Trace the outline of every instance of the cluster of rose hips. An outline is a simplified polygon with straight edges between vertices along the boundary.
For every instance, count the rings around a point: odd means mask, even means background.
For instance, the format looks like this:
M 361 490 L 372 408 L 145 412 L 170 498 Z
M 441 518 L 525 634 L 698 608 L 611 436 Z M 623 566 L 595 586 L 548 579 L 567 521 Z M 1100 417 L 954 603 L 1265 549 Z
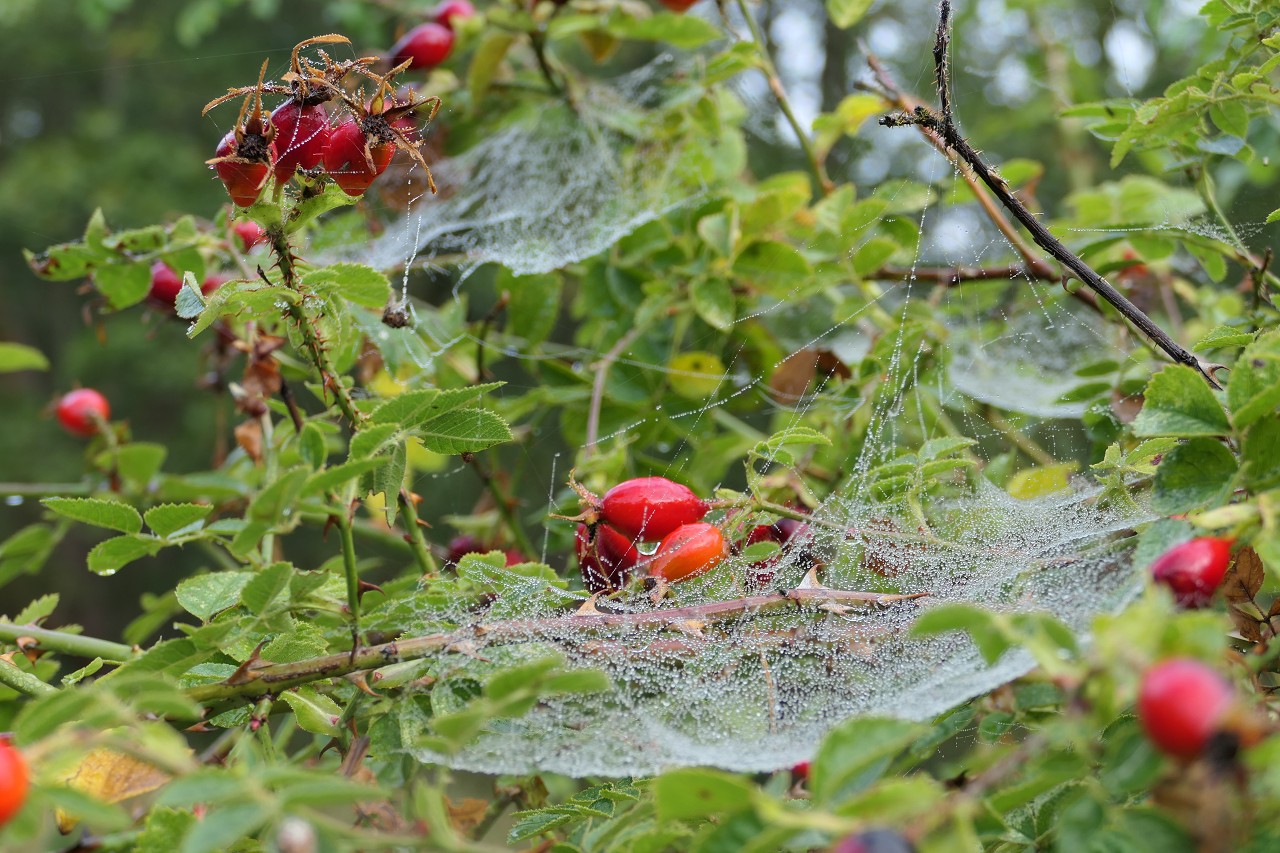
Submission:
M 575 534 L 575 549 L 584 583 L 591 592 L 615 592 L 626 585 L 638 568 L 645 568 L 649 577 L 675 583 L 711 571 L 728 557 L 732 548 L 722 529 L 703 520 L 713 506 L 687 487 L 663 477 L 632 478 L 609 489 L 602 498 L 573 483 L 585 507 Z M 754 526 L 744 543 L 773 542 L 781 546 L 792 540 L 804 526 L 787 518 L 773 524 Z M 760 563 L 757 581 L 763 584 L 772 578 L 773 557 Z M 639 544 L 658 542 L 653 552 L 642 555 Z
M 350 44 L 344 36 L 326 35 L 305 40 L 293 48 L 289 72 L 278 82 L 266 82 L 264 61 L 256 86 L 236 88 L 206 105 L 205 112 L 226 101 L 245 96 L 236 123 L 220 142 L 210 163 L 236 205 L 246 207 L 255 203 L 273 176 L 278 189 L 300 174 L 311 180 L 327 175 L 347 194 L 357 198 L 387 169 L 396 149 L 404 150 L 423 168 L 433 192 L 435 187 L 415 136 L 417 113 L 425 108 L 429 122 L 440 105 L 439 98 L 420 99 L 411 91 L 397 93 L 391 84 L 396 75 L 411 68 L 431 67 L 415 54 L 399 59 L 400 49 L 393 50 L 392 69 L 381 75 L 372 70 L 379 56 L 337 62 L 317 47 L 318 65 L 303 56 L 302 49 L 322 44 Z M 452 46 L 451 22 L 474 13 L 469 3 L 453 0 L 439 9 L 431 26 L 448 34 L 448 47 Z M 362 89 L 353 96 L 343 86 L 349 74 L 361 75 L 376 85 L 372 97 L 366 98 Z M 263 113 L 263 94 L 283 94 L 287 97 L 268 115 Z M 325 105 L 334 101 L 346 108 L 337 120 L 332 120 Z
M 0 734 L 0 827 L 4 826 L 18 813 L 25 801 L 29 784 L 29 775 L 27 766 L 20 752 L 10 744 L 6 736 Z

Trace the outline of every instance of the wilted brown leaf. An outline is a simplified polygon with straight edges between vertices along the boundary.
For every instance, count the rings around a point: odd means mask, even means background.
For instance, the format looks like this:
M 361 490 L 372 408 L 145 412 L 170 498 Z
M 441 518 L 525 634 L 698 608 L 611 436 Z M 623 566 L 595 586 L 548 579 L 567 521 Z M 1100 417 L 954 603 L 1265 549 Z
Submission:
M 1252 547 L 1244 547 L 1237 552 L 1234 563 L 1227 572 L 1223 582 L 1223 591 L 1227 601 L 1232 603 L 1253 602 L 1263 584 L 1265 573 L 1261 560 Z
M 456 802 L 451 799 L 445 799 L 451 824 L 459 833 L 468 834 L 484 820 L 489 804 L 487 800 L 475 798 L 465 798 Z
M 235 439 L 238 445 L 257 463 L 262 460 L 262 445 L 263 439 L 261 423 L 256 419 L 248 419 L 237 425 L 234 430 Z

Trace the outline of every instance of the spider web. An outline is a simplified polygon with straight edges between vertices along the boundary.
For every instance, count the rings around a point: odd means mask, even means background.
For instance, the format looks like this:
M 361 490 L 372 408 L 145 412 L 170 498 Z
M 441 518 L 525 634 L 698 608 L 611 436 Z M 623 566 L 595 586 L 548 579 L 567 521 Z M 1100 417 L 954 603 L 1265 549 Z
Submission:
M 942 417 L 928 423 L 923 414 L 936 399 L 957 431 L 979 442 L 965 452 L 992 465 L 1011 449 L 982 414 L 983 405 L 1030 417 L 1042 438 L 1069 445 L 1079 428 L 1053 420 L 1079 418 L 1084 406 L 1069 400 L 1089 362 L 1130 360 L 1115 336 L 1060 289 L 1023 279 L 936 289 L 908 278 L 900 287 L 886 285 L 863 306 L 839 317 L 813 296 L 762 302 L 747 319 L 768 324 L 788 353 L 821 345 L 853 365 L 874 346 L 866 325 L 872 308 L 904 323 L 925 299 L 946 331 L 943 352 L 932 352 L 906 332 L 890 339 L 878 394 L 848 403 L 848 419 L 867 418 L 866 441 L 845 467 L 841 484 L 814 509 L 806 548 L 784 552 L 769 589 L 800 587 L 816 557 L 820 582 L 831 589 L 925 593 L 922 599 L 859 609 L 821 602 L 753 607 L 727 620 L 583 626 L 572 614 L 586 595 L 561 589 L 536 572 L 465 559 L 459 572 L 494 593 L 482 615 L 459 603 L 421 600 L 406 634 L 472 628 L 476 639 L 433 662 L 432 715 L 462 711 L 491 672 L 554 655 L 568 668 L 602 670 L 611 685 L 601 692 L 546 697 L 521 717 L 492 721 L 474 743 L 456 754 L 407 746 L 419 760 L 492 773 L 557 772 L 578 776 L 646 774 L 675 766 L 710 765 L 741 771 L 773 770 L 807 759 L 829 729 L 851 716 L 877 714 L 922 721 L 1029 671 L 1035 662 L 1019 649 L 989 663 L 965 633 L 917 636 L 910 630 L 921 613 L 945 603 L 973 603 L 1003 613 L 1052 613 L 1084 639 L 1093 616 L 1121 609 L 1142 585 L 1129 560 L 1133 526 L 1148 519 L 1144 512 L 1100 505 L 1098 488 L 1080 478 L 1051 493 L 1020 500 L 977 473 L 918 512 L 882 499 L 879 466 L 901 453 L 945 446 Z M 665 56 L 630 75 L 581 91 L 573 109 L 549 108 L 523 118 L 457 156 L 432 165 L 441 196 L 414 195 L 408 209 L 372 242 L 330 248 L 324 260 L 351 259 L 389 269 L 456 267 L 455 300 L 464 300 L 469 276 L 486 263 L 499 263 L 517 275 L 550 272 L 598 255 L 641 226 L 698 203 L 708 187 L 679 144 L 641 147 L 624 130 L 631 115 L 661 101 L 682 60 Z M 972 223 L 980 213 L 953 207 L 944 218 L 927 204 L 920 210 L 918 264 L 969 264 L 1012 255 L 1007 245 Z M 711 401 L 677 413 L 693 430 L 744 399 L 774 410 L 782 426 L 799 426 L 830 387 L 825 383 L 788 410 L 769 399 L 767 378 L 778 362 L 753 375 L 735 364 L 709 377 L 721 387 Z M 506 346 L 451 331 L 424 309 L 414 329 L 368 326 L 392 369 L 408 363 L 426 368 L 458 346 L 490 347 L 497 358 L 516 354 Z M 639 614 L 733 599 L 748 592 L 753 567 L 737 556 L 716 572 L 679 585 L 659 608 L 640 595 L 599 605 L 613 614 Z M 547 512 L 568 508 L 555 455 L 531 461 L 552 495 Z M 413 745 L 432 730 L 428 714 L 415 704 L 400 715 L 403 743 Z M 932 185 L 960 181 L 940 154 L 921 155 L 923 177 Z M 623 347 L 615 363 L 640 372 L 672 373 L 673 367 Z M 591 364 L 606 354 L 562 343 L 554 356 Z M 638 440 L 643 419 L 600 438 L 601 446 Z M 690 460 L 677 446 L 659 448 L 676 480 Z M 457 470 L 431 475 L 430 489 L 446 488 Z M 765 458 L 772 470 L 787 470 L 786 458 Z M 556 566 L 566 559 L 555 551 L 542 555 Z

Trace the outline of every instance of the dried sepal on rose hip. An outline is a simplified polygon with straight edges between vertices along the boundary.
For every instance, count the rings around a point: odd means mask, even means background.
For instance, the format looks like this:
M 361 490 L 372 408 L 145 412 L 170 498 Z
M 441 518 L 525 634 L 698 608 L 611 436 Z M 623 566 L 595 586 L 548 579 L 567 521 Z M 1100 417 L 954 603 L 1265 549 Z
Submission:
M 415 96 L 405 103 L 395 101 L 391 80 L 408 66 L 403 63 L 382 77 L 377 77 L 378 91 L 366 105 L 362 92 L 357 99 L 342 96 L 351 114 L 331 130 L 323 159 L 325 169 L 344 192 L 351 196 L 360 196 L 388 166 L 397 148 L 405 151 L 423 168 L 431 193 L 437 192 L 428 164 L 420 151 L 421 141 L 411 140 L 397 123 L 399 119 L 427 107 L 426 122 L 433 120 L 440 106 L 440 98 L 433 96 L 420 100 Z
M 247 207 L 256 202 L 270 175 L 275 161 L 274 137 L 275 129 L 269 117 L 263 115 L 262 102 L 264 77 L 269 62 L 264 60 L 257 85 L 246 95 L 235 125 L 220 141 L 215 151 L 215 157 L 206 161 L 215 171 L 224 184 L 233 202 L 239 207 Z M 206 105 L 202 115 L 229 97 L 224 96 Z

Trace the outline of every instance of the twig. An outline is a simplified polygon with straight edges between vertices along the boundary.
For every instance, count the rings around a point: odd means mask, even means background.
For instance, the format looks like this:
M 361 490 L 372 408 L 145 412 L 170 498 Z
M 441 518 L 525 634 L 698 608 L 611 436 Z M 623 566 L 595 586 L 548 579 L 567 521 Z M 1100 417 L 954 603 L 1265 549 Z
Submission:
M 57 688 L 44 682 L 34 675 L 25 671 L 8 661 L 0 659 L 0 684 L 26 695 L 33 696 L 41 696 L 58 692 Z
M 478 642 L 527 641 L 539 634 L 556 633 L 567 630 L 582 633 L 605 628 L 670 627 L 679 631 L 691 622 L 703 624 L 757 614 L 764 611 L 829 602 L 875 606 L 886 606 L 922 598 L 928 593 L 904 594 L 883 594 L 820 588 L 798 588 L 779 592 L 671 609 L 629 613 L 560 616 L 551 618 L 503 621 L 396 641 L 297 662 L 243 668 L 234 675 L 234 680 L 196 686 L 185 691 L 192 700 L 208 705 L 277 693 L 298 685 L 426 657 L 449 648 L 474 649 Z
M 613 347 L 593 366 L 594 377 L 583 450 L 583 459 L 588 458 L 595 453 L 597 444 L 600 412 L 602 404 L 604 389 L 609 369 L 627 347 L 642 331 L 642 327 L 636 326 L 620 337 Z
M 945 144 L 967 163 L 1005 207 L 1028 231 L 1035 242 L 1072 272 L 1098 295 L 1107 301 L 1174 361 L 1193 368 L 1216 390 L 1221 387 L 1210 372 L 1217 367 L 1203 362 L 1172 339 L 1141 310 L 1053 236 L 1010 190 L 1008 184 L 983 161 L 981 157 L 960 134 L 955 125 L 951 107 L 947 55 L 950 39 L 950 0 L 942 0 L 934 49 L 936 85 L 942 112 L 940 116 L 921 104 L 909 115 L 883 117 L 879 122 L 887 127 L 916 125 L 936 131 Z
M 1035 265 L 1019 264 L 990 267 L 963 266 L 943 267 L 910 267 L 884 266 L 867 276 L 870 280 L 889 281 L 911 280 L 937 283 L 946 286 L 955 286 L 967 281 L 997 281 L 1040 280 L 1057 282 L 1062 278 L 1057 272 L 1041 262 Z
M 112 662 L 122 662 L 130 660 L 137 655 L 137 650 L 130 646 L 86 636 L 28 625 L 20 625 L 8 622 L 0 622 L 0 641 L 14 642 L 20 638 L 29 638 L 35 640 L 39 648 L 91 659 L 98 658 Z
M 438 566 L 422 533 L 414 501 L 407 493 L 405 489 L 401 489 L 398 498 L 405 525 L 407 531 L 406 538 L 409 544 L 420 571 L 426 576 L 435 577 L 438 572 Z
M 756 46 L 762 70 L 766 77 L 768 84 L 805 155 L 820 195 L 825 197 L 834 189 L 834 185 L 826 173 L 823 165 L 818 157 L 811 138 L 801 124 L 793 110 L 769 51 L 767 42 L 745 0 L 737 0 L 737 5 L 746 22 Z

